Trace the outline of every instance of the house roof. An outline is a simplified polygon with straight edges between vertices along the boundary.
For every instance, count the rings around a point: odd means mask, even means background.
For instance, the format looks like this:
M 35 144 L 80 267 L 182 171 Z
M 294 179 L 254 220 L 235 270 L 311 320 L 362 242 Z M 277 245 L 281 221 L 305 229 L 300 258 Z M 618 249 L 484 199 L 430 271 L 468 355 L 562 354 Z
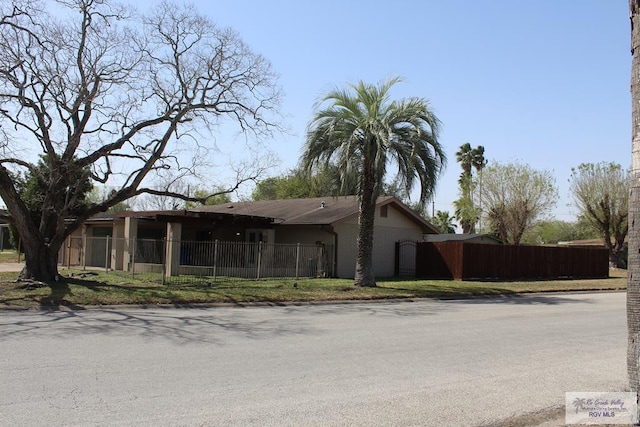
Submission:
M 556 244 L 563 246 L 600 246 L 605 247 L 603 238 L 596 238 L 594 239 L 588 239 L 568 241 L 560 241 Z M 615 245 L 615 238 L 611 236 L 611 243 Z M 624 243 L 628 243 L 628 236 L 625 236 Z
M 268 217 L 244 215 L 236 213 L 198 212 L 187 210 L 158 210 L 156 211 L 126 211 L 114 213 L 102 213 L 89 218 L 86 222 L 96 225 L 102 223 L 109 223 L 119 219 L 121 220 L 127 217 L 133 217 L 142 220 L 164 222 L 168 221 L 183 222 L 205 221 L 206 222 L 217 221 L 230 222 L 244 222 L 251 221 L 255 222 L 268 223 L 274 220 Z
M 194 211 L 249 215 L 273 218 L 275 223 L 290 225 L 332 225 L 350 218 L 357 216 L 358 212 L 357 196 L 340 196 L 338 197 L 327 197 L 296 199 L 271 200 L 240 202 L 231 202 L 218 205 L 200 207 L 190 210 Z M 421 225 L 426 232 L 437 233 L 437 229 L 423 218 L 392 195 L 378 198 L 377 206 L 392 205 L 408 218 Z
M 134 217 L 142 219 L 157 221 L 168 221 L 177 220 L 181 222 L 188 221 L 227 221 L 231 220 L 236 221 L 251 221 L 272 222 L 273 218 L 262 215 L 256 215 L 244 214 L 237 212 L 226 212 L 204 211 L 189 209 L 181 210 L 144 211 L 127 211 L 113 214 L 114 218 Z

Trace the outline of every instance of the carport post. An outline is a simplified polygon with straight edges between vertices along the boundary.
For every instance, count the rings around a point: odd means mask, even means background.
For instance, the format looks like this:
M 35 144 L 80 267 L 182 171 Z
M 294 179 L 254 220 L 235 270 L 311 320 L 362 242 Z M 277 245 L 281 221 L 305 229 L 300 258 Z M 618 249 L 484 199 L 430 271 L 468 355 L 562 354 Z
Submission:
M 110 236 L 108 235 L 106 236 L 105 255 L 105 272 L 108 272 L 109 268 L 109 264 L 110 244 Z
M 163 246 L 162 253 L 162 285 L 166 285 L 166 254 L 167 248 L 166 239 L 164 236 L 162 239 L 162 248 Z

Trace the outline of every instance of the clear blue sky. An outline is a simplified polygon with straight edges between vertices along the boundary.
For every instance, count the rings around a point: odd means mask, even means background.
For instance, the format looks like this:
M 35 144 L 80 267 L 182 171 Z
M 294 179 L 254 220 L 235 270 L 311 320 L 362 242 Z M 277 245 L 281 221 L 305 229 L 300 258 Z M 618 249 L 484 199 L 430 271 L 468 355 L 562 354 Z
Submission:
M 391 3 L 379 0 L 363 0 L 310 2 L 289 0 L 256 1 L 248 0 L 243 2 L 201 1 L 195 3 L 198 9 L 220 25 L 233 27 L 251 47 L 268 58 L 278 73 L 284 93 L 283 112 L 292 135 L 282 135 L 270 143 L 282 161 L 281 170 L 274 170 L 274 175 L 294 167 L 301 153 L 307 124 L 313 112 L 313 103 L 330 89 L 363 80 L 374 83 L 399 74 L 406 80 L 393 91 L 394 98 L 416 96 L 428 99 L 443 124 L 441 141 L 449 158 L 448 166 L 438 185 L 435 201 L 435 209 L 453 211 L 451 204 L 458 196 L 457 180 L 460 170 L 454 155 L 461 144 L 484 145 L 488 161 L 516 161 L 553 172 L 561 196 L 554 214 L 558 219 L 572 221 L 576 211 L 569 204 L 568 180 L 571 168 L 583 162 L 613 161 L 630 167 L 630 100 L 629 83 L 630 65 L 628 5 L 625 0 L 539 0 L 535 2 L 512 0 L 401 0 Z
M 329 90 L 362 80 L 373 84 L 397 75 L 406 80 L 394 88 L 393 98 L 418 96 L 427 99 L 443 124 L 441 140 L 449 159 L 445 172 L 440 178 L 435 196 L 435 209 L 453 212 L 452 202 L 458 198 L 457 179 L 461 171 L 454 154 L 462 144 L 483 145 L 489 161 L 526 163 L 535 169 L 552 171 L 561 195 L 553 215 L 560 220 L 573 221 L 577 212 L 570 204 L 568 179 L 572 168 L 584 162 L 614 161 L 625 167 L 630 167 L 630 29 L 627 0 L 540 0 L 533 2 L 516 0 L 327 0 L 320 2 L 293 0 L 248 0 L 240 1 L 200 0 L 193 2 L 197 9 L 219 25 L 233 27 L 251 48 L 271 61 L 284 93 L 282 108 L 283 124 L 291 131 L 267 142 L 283 163 L 271 175 L 279 175 L 296 166 L 303 147 L 307 123 L 312 116 L 314 102 Z M 224 151 L 224 139 L 233 132 L 221 128 L 218 141 Z M 134 3 L 143 10 L 152 0 L 139 0 Z

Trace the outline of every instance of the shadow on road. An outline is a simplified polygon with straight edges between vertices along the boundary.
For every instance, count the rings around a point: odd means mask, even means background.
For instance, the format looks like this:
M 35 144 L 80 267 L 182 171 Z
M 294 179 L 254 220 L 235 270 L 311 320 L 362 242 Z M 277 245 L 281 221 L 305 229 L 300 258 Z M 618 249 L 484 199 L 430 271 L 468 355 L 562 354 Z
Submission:
M 505 304 L 528 305 L 548 305 L 571 304 L 593 304 L 592 300 L 588 298 L 583 298 L 567 297 L 545 294 L 525 295 L 527 294 L 517 294 L 513 295 L 509 295 L 473 298 L 458 300 L 457 301 L 464 304 Z
M 281 335 L 308 335 L 313 333 L 314 328 L 293 322 L 284 322 L 280 319 L 267 319 L 262 316 L 247 316 L 242 313 L 242 309 L 220 313 L 214 309 L 157 309 L 118 309 L 65 310 L 34 312 L 22 312 L 0 318 L 0 339 L 13 336 L 32 337 L 42 334 L 58 336 L 62 339 L 69 336 L 100 334 L 104 336 L 136 336 L 143 339 L 165 339 L 181 344 L 210 344 L 225 345 L 235 336 L 239 335 L 259 340 Z
M 217 308 L 123 308 L 78 310 L 74 307 L 58 306 L 59 310 L 19 312 L 0 317 L 0 339 L 11 337 L 37 337 L 44 334 L 57 336 L 62 340 L 72 336 L 98 334 L 102 336 L 131 336 L 142 339 L 164 339 L 175 343 L 195 345 L 201 344 L 232 345 L 238 337 L 259 340 L 267 340 L 274 337 L 287 336 L 311 337 L 323 333 L 322 323 L 310 319 L 309 314 L 315 319 L 328 314 L 345 316 L 345 322 L 355 313 L 364 314 L 375 317 L 421 317 L 450 313 L 472 305 L 512 304 L 517 305 L 538 305 L 591 304 L 595 302 L 587 296 L 583 297 L 535 294 L 483 297 L 452 300 L 423 299 L 414 302 L 400 301 L 342 303 L 314 305 L 289 305 L 285 307 Z M 51 294 L 48 304 L 59 301 L 58 296 Z M 55 292 L 61 293 L 70 292 L 60 285 Z

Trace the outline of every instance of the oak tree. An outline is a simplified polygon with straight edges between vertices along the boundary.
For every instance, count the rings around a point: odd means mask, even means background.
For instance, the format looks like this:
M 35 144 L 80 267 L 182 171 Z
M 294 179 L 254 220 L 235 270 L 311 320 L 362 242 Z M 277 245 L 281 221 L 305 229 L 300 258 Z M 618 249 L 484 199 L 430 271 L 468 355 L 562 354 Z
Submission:
M 274 112 L 279 100 L 279 92 L 270 63 L 263 57 L 252 52 L 233 30 L 219 27 L 192 7 L 161 3 L 149 14 L 138 14 L 110 0 L 70 0 L 38 3 L 9 0 L 0 4 L 0 118 L 2 141 L 0 145 L 0 195 L 9 213 L 3 217 L 14 225 L 22 239 L 26 263 L 20 277 L 47 281 L 57 276 L 57 254 L 65 238 L 90 217 L 139 194 L 158 194 L 187 199 L 187 195 L 152 187 L 150 183 L 158 170 L 184 176 L 194 174 L 215 149 L 215 131 L 223 121 L 234 122 L 249 140 L 256 140 L 277 129 Z M 42 176 L 42 212 L 38 218 L 32 218 L 14 177 L 37 171 L 38 154 L 46 163 L 47 176 Z M 115 188 L 105 199 L 78 208 L 84 189 L 74 184 L 78 179 Z M 245 174 L 229 185 L 229 191 L 257 175 L 246 169 Z

